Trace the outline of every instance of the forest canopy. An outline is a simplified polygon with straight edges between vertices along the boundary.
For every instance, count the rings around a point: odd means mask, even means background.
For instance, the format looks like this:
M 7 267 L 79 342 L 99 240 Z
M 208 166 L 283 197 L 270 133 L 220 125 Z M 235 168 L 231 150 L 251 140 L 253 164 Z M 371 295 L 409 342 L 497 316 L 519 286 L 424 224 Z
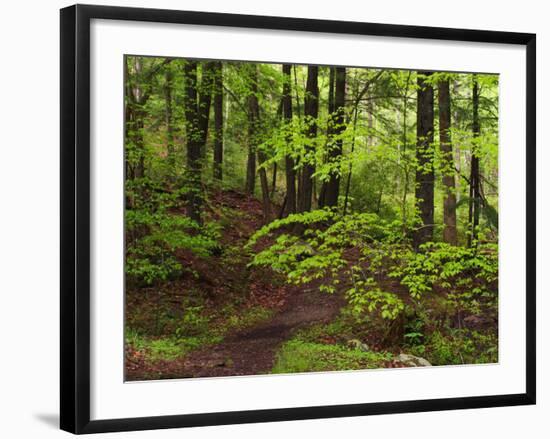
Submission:
M 498 75 L 466 73 L 125 56 L 125 90 L 126 374 L 129 379 L 166 378 L 493 362 L 498 360 Z M 246 358 L 244 353 L 261 345 L 261 358 Z M 262 333 L 279 328 L 268 343 Z

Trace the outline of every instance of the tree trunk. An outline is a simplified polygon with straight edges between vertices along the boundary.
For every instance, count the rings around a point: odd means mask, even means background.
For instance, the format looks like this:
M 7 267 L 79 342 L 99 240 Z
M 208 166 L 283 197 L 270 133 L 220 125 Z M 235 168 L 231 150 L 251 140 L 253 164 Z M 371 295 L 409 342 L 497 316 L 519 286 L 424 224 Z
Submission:
M 276 162 L 273 163 L 272 174 L 272 182 L 270 195 L 272 199 L 273 198 L 275 194 L 276 189 L 277 177 L 277 171 L 278 167 Z
M 221 62 L 216 62 L 213 89 L 214 87 L 214 143 L 213 166 L 213 176 L 215 180 L 222 181 L 223 175 L 223 68 Z
M 208 128 L 213 78 L 213 63 L 207 63 L 203 65 L 202 78 L 200 86 L 201 92 L 199 97 L 198 91 L 197 62 L 186 60 L 184 68 L 185 89 L 184 98 L 184 107 L 187 144 L 187 168 L 186 172 L 187 194 L 187 212 L 189 217 L 201 225 L 202 189 L 202 173 L 203 153 L 205 149 Z
M 481 206 L 481 184 L 480 175 L 479 148 L 478 139 L 480 135 L 479 104 L 479 88 L 477 78 L 474 74 L 474 80 L 472 90 L 473 118 L 472 128 L 474 141 L 472 147 L 470 176 L 469 205 L 469 222 L 471 229 L 468 238 L 468 246 L 471 247 L 477 239 L 478 235 L 478 230 Z
M 335 74 L 335 67 L 329 67 L 329 79 L 328 102 L 328 110 L 327 137 L 329 143 L 333 134 L 334 124 L 332 119 L 334 111 L 334 96 Z M 323 181 L 320 191 L 318 201 L 318 206 L 321 208 L 325 207 L 326 201 L 327 181 Z M 328 160 L 328 157 L 324 158 Z
M 343 142 L 341 138 L 338 138 L 329 145 L 329 153 L 328 160 L 334 169 L 331 170 L 330 177 L 326 186 L 325 200 L 325 205 L 331 207 L 337 206 L 338 202 L 340 183 L 340 173 L 339 164 L 342 156 Z M 335 136 L 340 136 L 345 128 L 344 122 L 345 116 L 345 101 L 346 71 L 344 67 L 337 67 L 336 69 L 334 108 L 331 119 L 332 125 L 332 131 Z
M 134 72 L 136 81 L 133 85 L 132 90 L 134 106 L 133 115 L 134 118 L 132 139 L 138 160 L 134 168 L 134 174 L 135 178 L 142 178 L 145 176 L 144 149 L 144 143 L 143 134 L 144 122 L 143 122 L 145 114 L 143 108 L 146 100 L 140 83 L 143 79 L 143 71 L 141 59 L 138 57 L 134 57 Z
M 286 190 L 286 196 L 285 207 L 283 211 L 285 216 L 296 213 L 296 177 L 295 162 L 292 156 L 287 154 L 285 158 Z M 284 64 L 282 67 L 283 74 L 284 76 L 282 105 L 283 117 L 285 124 L 290 124 L 292 120 L 292 107 L 291 84 L 291 64 Z M 288 145 L 293 140 L 289 137 L 287 141 Z
M 257 69 L 256 65 L 251 64 L 244 67 L 247 69 L 251 89 L 247 99 L 248 107 L 248 145 L 247 168 L 245 188 L 245 192 L 249 195 L 253 195 L 255 190 L 256 170 L 256 155 L 255 146 L 256 124 L 254 105 L 257 105 L 257 99 L 255 99 L 258 90 L 257 86 L 256 69 Z
M 433 87 L 426 81 L 432 74 L 432 72 L 419 72 L 417 82 L 418 86 L 417 97 L 417 134 L 416 157 L 417 162 L 415 194 L 416 204 L 420 218 L 421 223 L 415 231 L 414 238 L 414 246 L 417 250 L 420 245 L 433 240 L 434 210 L 434 172 L 433 161 L 434 151 L 433 147 L 434 133 L 434 98 Z
M 208 126 L 210 118 L 210 111 L 214 80 L 216 73 L 215 62 L 207 62 L 202 64 L 201 78 L 199 92 L 200 90 L 198 101 L 198 118 L 200 138 L 201 148 L 201 158 L 204 160 L 206 156 L 206 145 L 208 133 Z
M 258 147 L 260 140 L 260 135 L 258 89 L 258 72 L 256 63 L 249 65 L 250 71 L 251 88 L 248 98 L 248 117 L 249 153 L 257 154 L 259 164 L 262 165 L 266 160 L 265 154 Z M 265 222 L 269 222 L 271 215 L 271 203 L 269 195 L 269 188 L 266 167 L 261 166 L 258 172 L 260 177 L 260 181 L 262 196 L 262 203 Z
M 304 102 L 304 111 L 307 127 L 307 135 L 311 140 L 315 139 L 317 132 L 318 100 L 319 96 L 318 81 L 318 66 L 308 66 L 308 71 L 306 87 L 306 94 Z M 306 156 L 302 168 L 300 198 L 298 201 L 298 211 L 303 212 L 310 211 L 311 207 L 313 187 L 312 177 L 315 171 L 314 158 L 314 145 L 309 145 L 306 149 Z
M 185 89 L 184 98 L 184 106 L 186 135 L 187 157 L 186 182 L 187 186 L 187 213 L 190 218 L 200 224 L 201 220 L 202 193 L 201 186 L 201 138 L 198 121 L 197 96 L 197 62 L 193 61 L 186 61 L 184 68 Z
M 456 205 L 455 172 L 450 130 L 451 126 L 451 112 L 450 89 L 449 79 L 446 79 L 439 82 L 438 87 L 439 121 L 439 128 L 440 146 L 443 176 L 442 180 L 443 186 L 445 192 L 443 210 L 444 220 L 443 241 L 452 245 L 457 245 Z
M 165 113 L 166 135 L 167 157 L 169 168 L 169 173 L 171 178 L 173 177 L 175 161 L 174 140 L 173 114 L 172 103 L 173 74 L 169 64 L 165 71 L 164 98 L 165 96 Z

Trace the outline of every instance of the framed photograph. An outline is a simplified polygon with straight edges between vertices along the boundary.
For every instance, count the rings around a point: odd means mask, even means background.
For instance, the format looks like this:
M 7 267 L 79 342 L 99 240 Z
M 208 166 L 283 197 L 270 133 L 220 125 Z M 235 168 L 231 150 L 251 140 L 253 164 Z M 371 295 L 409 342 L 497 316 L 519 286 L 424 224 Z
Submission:
M 535 34 L 165 10 L 76 5 L 61 10 L 61 428 L 73 434 L 535 404 Z

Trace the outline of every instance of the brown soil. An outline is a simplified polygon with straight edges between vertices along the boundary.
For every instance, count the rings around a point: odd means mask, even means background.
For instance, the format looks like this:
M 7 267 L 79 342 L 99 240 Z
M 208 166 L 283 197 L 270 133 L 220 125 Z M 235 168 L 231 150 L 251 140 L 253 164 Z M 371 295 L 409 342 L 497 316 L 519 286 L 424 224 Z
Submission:
M 193 352 L 181 359 L 156 365 L 156 370 L 162 370 L 162 379 L 173 378 L 208 377 L 223 376 L 252 375 L 268 373 L 272 369 L 275 359 L 275 353 L 282 343 L 290 338 L 296 330 L 317 323 L 328 323 L 337 315 L 343 303 L 343 299 L 339 296 L 319 292 L 317 288 L 309 288 L 305 289 L 293 288 L 290 293 L 283 308 L 270 320 L 251 328 L 246 329 L 226 337 L 224 341 L 214 346 L 208 346 Z

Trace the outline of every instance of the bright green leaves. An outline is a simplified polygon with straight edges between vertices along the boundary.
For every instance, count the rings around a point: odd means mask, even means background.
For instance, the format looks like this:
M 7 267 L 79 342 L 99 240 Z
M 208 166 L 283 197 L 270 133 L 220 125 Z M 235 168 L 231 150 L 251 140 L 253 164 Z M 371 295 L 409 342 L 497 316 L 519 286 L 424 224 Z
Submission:
M 419 253 L 409 252 L 403 260 L 402 264 L 395 267 L 389 275 L 400 280 L 401 284 L 407 287 L 410 294 L 414 299 L 419 300 L 424 294 L 437 292 L 446 295 L 449 301 L 460 307 L 474 313 L 479 312 L 482 305 L 489 307 L 495 304 L 497 299 L 498 259 L 498 248 L 496 244 L 479 244 L 477 248 L 469 248 L 453 246 L 445 243 L 429 243 L 422 245 Z
M 377 314 L 383 319 L 394 320 L 404 311 L 406 302 L 419 303 L 424 295 L 436 293 L 444 294 L 452 305 L 474 313 L 495 305 L 497 299 L 498 257 L 498 248 L 496 244 L 480 243 L 476 249 L 431 242 L 421 246 L 419 253 L 413 251 L 407 239 L 407 228 L 398 222 L 387 223 L 374 214 L 352 214 L 344 216 L 330 210 L 316 210 L 306 213 L 293 215 L 266 225 L 250 238 L 248 249 L 262 248 L 253 254 L 251 266 L 266 266 L 284 274 L 289 283 L 298 285 L 314 282 L 322 292 L 332 293 L 343 289 L 353 315 L 360 320 L 366 315 Z M 390 293 L 387 285 L 388 279 L 396 279 L 404 289 L 392 288 Z
M 126 269 L 127 280 L 131 283 L 150 285 L 158 282 L 165 281 L 177 275 L 183 270 L 190 270 L 192 267 L 184 267 L 176 257 L 177 251 L 187 251 L 197 257 L 207 257 L 218 245 L 217 241 L 220 235 L 219 226 L 215 223 L 207 223 L 201 227 L 188 217 L 171 210 L 180 207 L 180 199 L 185 191 L 169 193 L 162 190 L 147 179 L 136 179 L 127 182 L 126 197 L 134 207 L 126 210 L 125 215 L 126 237 Z

